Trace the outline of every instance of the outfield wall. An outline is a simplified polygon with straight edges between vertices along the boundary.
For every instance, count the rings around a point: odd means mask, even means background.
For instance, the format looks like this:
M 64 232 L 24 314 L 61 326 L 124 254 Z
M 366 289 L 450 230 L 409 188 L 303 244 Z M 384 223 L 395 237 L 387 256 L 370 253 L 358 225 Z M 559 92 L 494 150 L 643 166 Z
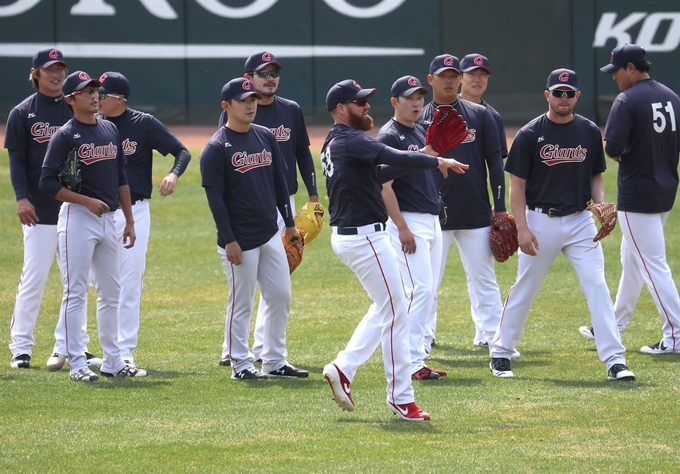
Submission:
M 245 57 L 259 50 L 271 50 L 284 65 L 280 94 L 300 102 L 309 123 L 326 124 L 330 118 L 324 108 L 325 91 L 336 81 L 352 77 L 365 86 L 378 87 L 379 93 L 372 102 L 374 116 L 380 118 L 389 116 L 388 90 L 392 82 L 401 75 L 413 73 L 425 81 L 431 57 L 446 52 L 460 57 L 473 51 L 489 56 L 493 71 L 487 98 L 510 124 L 521 124 L 546 109 L 542 92 L 548 72 L 557 67 L 573 67 L 579 74 L 583 92 L 578 111 L 602 123 L 617 89 L 611 78 L 596 71 L 608 61 L 610 50 L 618 44 L 635 41 L 647 47 L 654 77 L 680 91 L 678 47 L 680 43 L 680 8 L 675 0 L 657 0 L 643 4 L 635 0 L 476 0 L 473 4 L 447 0 L 6 0 L 0 8 L 0 55 L 5 73 L 0 78 L 0 114 L 5 117 L 11 108 L 32 91 L 27 79 L 32 55 L 38 48 L 56 45 L 64 52 L 71 70 L 82 69 L 94 76 L 111 69 L 123 72 L 132 82 L 130 105 L 155 114 L 168 124 L 216 124 L 219 113 L 219 92 L 225 81 L 242 74 Z

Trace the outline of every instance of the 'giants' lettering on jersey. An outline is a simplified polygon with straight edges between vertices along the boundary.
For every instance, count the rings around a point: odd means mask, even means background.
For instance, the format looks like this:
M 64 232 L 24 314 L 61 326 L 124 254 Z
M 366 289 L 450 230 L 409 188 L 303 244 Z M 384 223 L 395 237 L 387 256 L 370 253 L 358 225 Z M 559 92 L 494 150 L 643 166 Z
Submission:
M 132 140 L 131 142 L 129 138 L 126 138 L 122 143 L 123 153 L 127 156 L 134 154 L 136 151 L 137 146 L 137 142 L 133 141 Z
M 271 165 L 272 161 L 272 153 L 263 148 L 263 151 L 258 153 L 250 154 L 246 152 L 238 152 L 232 155 L 231 162 L 237 172 L 244 173 L 252 169 Z
M 59 130 L 60 126 L 52 126 L 51 127 L 49 123 L 37 122 L 32 125 L 30 130 L 34 140 L 39 143 L 43 143 L 48 141 L 52 138 L 50 137 Z
M 471 143 L 475 141 L 476 137 L 476 129 L 468 129 L 468 133 L 466 137 L 462 142 L 463 143 Z
M 559 145 L 553 145 L 549 144 L 543 146 L 540 151 L 540 156 L 544 164 L 551 166 L 562 163 L 571 162 L 581 162 L 585 160 L 587 153 L 587 149 L 579 145 L 577 148 L 560 148 Z
M 280 127 L 274 128 L 270 128 L 270 129 L 274 135 L 277 141 L 288 141 L 290 138 L 291 134 L 291 130 L 290 128 L 286 128 L 282 125 L 278 126 Z
M 89 165 L 96 162 L 104 160 L 116 159 L 117 153 L 117 146 L 111 142 L 107 145 L 101 146 L 96 146 L 92 143 L 81 144 L 78 149 L 78 155 L 84 164 Z
M 407 151 L 409 151 L 418 152 L 419 150 L 418 145 L 414 144 L 410 144 L 407 149 Z

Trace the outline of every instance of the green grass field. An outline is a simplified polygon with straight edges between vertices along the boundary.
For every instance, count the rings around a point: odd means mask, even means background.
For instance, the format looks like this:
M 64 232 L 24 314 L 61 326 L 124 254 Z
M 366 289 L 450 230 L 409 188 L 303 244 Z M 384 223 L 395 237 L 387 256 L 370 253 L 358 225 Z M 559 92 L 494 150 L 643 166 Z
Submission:
M 38 322 L 31 370 L 10 370 L 8 349 L 0 369 L 0 473 L 170 472 L 391 472 L 552 472 L 680 472 L 680 443 L 678 439 L 679 355 L 652 357 L 638 353 L 640 346 L 657 342 L 661 336 L 659 317 L 646 290 L 625 336 L 629 365 L 639 379 L 632 383 L 609 382 L 592 343 L 579 336 L 577 327 L 590 321 L 576 276 L 562 256 L 556 261 L 534 305 L 519 347 L 523 357 L 513 364 L 516 379 L 498 379 L 490 376 L 487 351 L 472 346 L 473 330 L 464 276 L 456 249 L 452 249 L 439 298 L 439 328 L 431 365 L 448 371 L 448 378 L 414 383 L 418 404 L 432 414 L 431 423 L 405 423 L 387 411 L 380 351 L 358 373 L 351 387 L 358 407 L 351 415 L 338 410 L 320 371 L 342 349 L 370 303 L 353 274 L 332 253 L 328 228 L 307 248 L 303 264 L 292 277 L 293 300 L 288 331 L 289 361 L 311 372 L 307 380 L 230 381 L 230 369 L 219 366 L 227 294 L 226 279 L 216 249 L 214 226 L 200 182 L 197 150 L 191 150 L 194 158 L 172 197 L 152 197 L 152 230 L 145 283 L 138 363 L 151 372 L 145 380 L 101 380 L 91 384 L 70 382 L 67 371 L 49 372 L 43 367 L 51 351 L 61 295 L 61 285 L 56 264 L 51 271 Z M 0 312 L 5 322 L 2 341 L 9 344 L 9 324 L 22 262 L 22 236 L 9 176 L 7 153 L 0 153 Z M 618 250 L 622 232 L 618 229 L 604 241 L 609 287 L 615 293 L 620 273 Z M 680 218 L 676 212 L 669 219 L 666 232 L 669 263 L 680 279 Z M 496 267 L 503 297 L 514 280 L 517 262 L 516 257 Z M 608 198 L 614 200 L 617 165 L 610 162 L 606 177 Z M 92 296 L 90 316 L 91 350 L 99 355 Z M 170 159 L 157 157 L 155 183 L 171 165 Z

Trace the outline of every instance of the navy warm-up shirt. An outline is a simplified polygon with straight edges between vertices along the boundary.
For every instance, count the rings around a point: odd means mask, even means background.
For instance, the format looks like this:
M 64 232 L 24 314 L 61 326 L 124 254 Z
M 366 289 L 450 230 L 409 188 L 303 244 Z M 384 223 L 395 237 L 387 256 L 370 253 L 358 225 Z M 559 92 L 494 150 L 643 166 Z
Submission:
M 398 167 L 390 167 L 400 169 L 399 176 L 394 178 L 392 187 L 399 205 L 399 209 L 403 212 L 425 213 L 435 215 L 439 215 L 441 207 L 441 201 L 438 190 L 436 173 L 442 174 L 437 169 L 417 170 Z M 425 131 L 421 125 L 415 124 L 415 128 L 410 128 L 391 118 L 380 130 L 377 136 L 379 141 L 393 148 L 417 152 L 424 146 L 425 136 Z
M 507 141 L 505 129 L 500 113 L 487 102 L 481 99 L 481 103 L 491 114 L 494 120 L 499 134 L 499 138 L 501 145 L 501 154 L 502 158 L 506 158 L 508 155 L 507 145 Z
M 157 150 L 164 156 L 171 152 L 175 156 L 181 148 L 185 148 L 182 144 L 161 122 L 151 115 L 128 108 L 122 114 L 116 117 L 103 117 L 116 125 L 118 129 L 126 161 L 126 171 L 131 197 L 133 203 L 141 199 L 150 199 L 152 194 L 152 165 L 153 149 Z M 175 163 L 172 170 L 177 176 L 181 176 L 189 161 L 185 163 Z
M 289 191 L 292 196 L 298 192 L 297 168 L 301 169 L 300 174 L 310 195 L 318 195 L 313 158 L 309 149 L 310 143 L 306 126 L 300 106 L 295 101 L 276 96 L 273 104 L 263 105 L 258 104 L 254 123 L 269 128 L 275 136 L 285 162 L 284 174 Z M 223 110 L 218 125 L 223 126 L 227 119 L 226 114 Z
M 200 154 L 200 165 L 202 180 L 217 229 L 217 243 L 222 249 L 229 243 L 237 241 L 242 251 L 254 249 L 266 243 L 278 232 L 277 217 L 277 206 L 287 227 L 294 227 L 293 213 L 290 207 L 288 189 L 282 172 L 283 160 L 276 140 L 270 129 L 252 123 L 249 131 L 245 133 L 236 132 L 223 126 L 213 135 Z
M 43 162 L 50 138 L 64 124 L 72 117 L 72 111 L 63 99 L 63 95 L 56 98 L 47 96 L 37 91 L 17 105 L 9 114 L 6 126 L 4 147 L 9 150 L 10 174 L 11 180 L 17 201 L 21 199 L 28 199 L 34 207 L 39 220 L 38 224 L 51 225 L 56 225 L 60 207 L 62 203 L 39 189 L 39 184 Z
M 82 182 L 80 194 L 100 200 L 106 203 L 112 212 L 119 208 L 119 186 L 126 185 L 127 181 L 124 168 L 125 160 L 120 143 L 118 131 L 114 124 L 106 120 L 97 119 L 95 124 L 85 124 L 73 118 L 64 125 L 51 139 L 44 159 L 41 181 L 48 175 L 56 179 L 55 171 L 60 169 L 68 154 L 75 147 L 78 151 Z
M 629 89 L 619 94 L 614 102 L 605 127 L 604 138 L 607 143 L 607 151 L 612 146 L 622 151 L 618 173 L 618 209 L 623 211 L 645 213 L 658 213 L 670 211 L 674 203 L 678 186 L 678 158 L 680 150 L 680 100 L 675 92 L 653 79 L 639 80 Z
M 330 226 L 347 227 L 356 227 L 374 223 L 384 223 L 389 217 L 381 194 L 382 188 L 381 180 L 378 175 L 378 165 L 387 164 L 419 169 L 437 168 L 438 163 L 437 159 L 421 153 L 407 152 L 390 148 L 365 133 L 342 124 L 335 124 L 330 130 L 322 147 L 321 160 L 329 198 Z
M 468 135 L 461 144 L 445 155 L 470 166 L 465 174 L 448 173 L 448 177 L 438 176 L 439 187 L 444 205 L 447 207 L 447 221 L 442 226 L 442 230 L 471 229 L 487 227 L 491 225 L 492 215 L 489 199 L 489 185 L 487 181 L 487 167 L 489 171 L 489 178 L 495 211 L 505 212 L 505 181 L 499 136 L 494 119 L 486 107 L 459 98 L 452 105 L 468 124 Z M 422 111 L 419 121 L 424 127 L 428 126 L 438 105 L 431 101 Z
M 505 166 L 506 171 L 518 177 L 526 180 L 526 202 L 528 207 L 552 208 L 575 212 L 584 210 L 591 199 L 591 190 L 592 176 L 603 173 L 606 167 L 600 130 L 594 123 L 578 114 L 574 114 L 574 119 L 566 124 L 558 124 L 551 121 L 543 114 L 522 127 L 516 135 L 510 150 Z

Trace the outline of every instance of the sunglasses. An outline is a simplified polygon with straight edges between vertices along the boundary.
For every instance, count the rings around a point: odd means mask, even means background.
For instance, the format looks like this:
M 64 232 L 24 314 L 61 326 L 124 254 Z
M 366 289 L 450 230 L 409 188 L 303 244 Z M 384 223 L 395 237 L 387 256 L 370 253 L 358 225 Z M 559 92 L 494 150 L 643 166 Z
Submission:
M 119 98 L 123 97 L 122 96 L 113 94 L 106 94 L 100 93 L 99 95 L 99 99 L 102 100 L 103 100 L 109 97 L 118 99 Z
M 571 99 L 575 97 L 576 97 L 577 91 L 571 90 L 551 90 L 551 95 L 556 98 L 566 98 Z
M 345 102 L 345 104 L 352 103 L 353 103 L 360 107 L 364 107 L 367 105 L 368 101 L 368 99 L 364 98 L 363 99 L 359 99 L 351 101 Z
M 258 71 L 255 73 L 258 77 L 262 79 L 273 78 L 278 78 L 281 72 L 277 69 L 272 69 L 274 70 Z

